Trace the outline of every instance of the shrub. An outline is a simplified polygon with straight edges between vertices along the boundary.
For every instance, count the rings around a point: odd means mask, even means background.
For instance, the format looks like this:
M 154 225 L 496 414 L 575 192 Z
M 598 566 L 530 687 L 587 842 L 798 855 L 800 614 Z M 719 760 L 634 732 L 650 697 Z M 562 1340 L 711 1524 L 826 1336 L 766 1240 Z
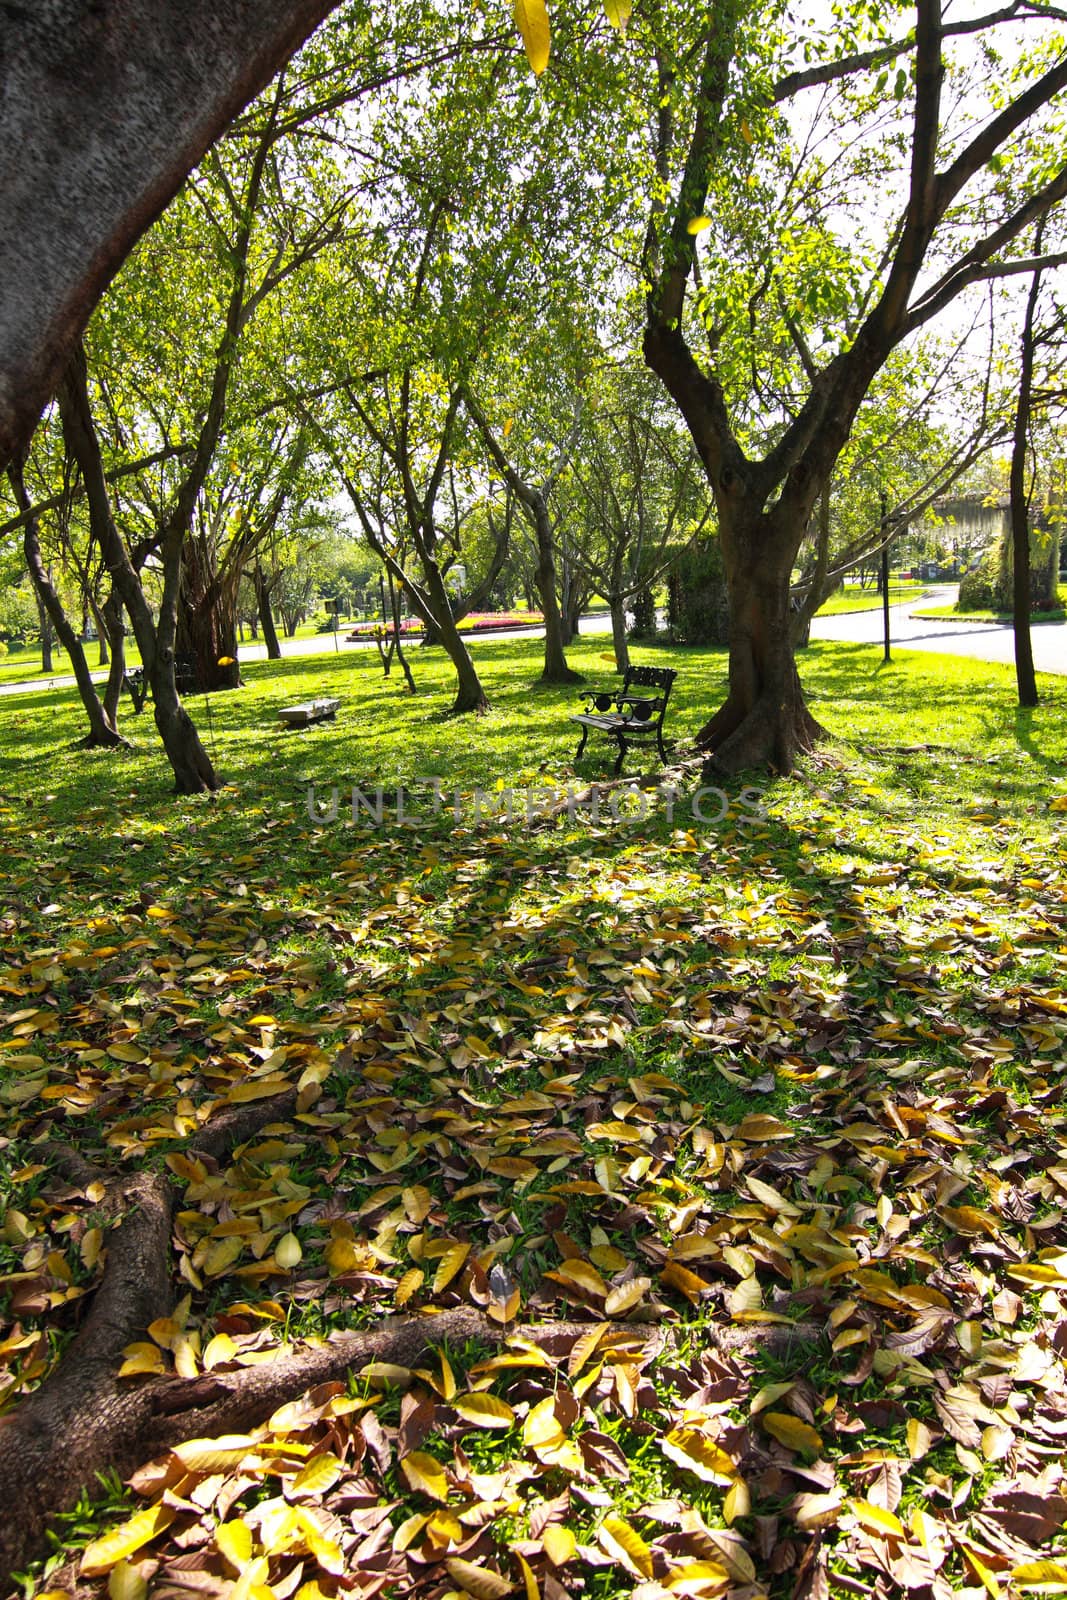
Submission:
M 633 621 L 630 631 L 630 637 L 636 640 L 655 637 L 657 627 L 655 598 L 650 588 L 645 587 L 637 592 L 633 601 Z
M 729 604 L 720 546 L 716 537 L 697 540 L 679 559 L 670 576 L 669 586 L 668 624 L 672 637 L 686 643 L 724 646 L 728 644 Z
M 961 580 L 955 609 L 960 612 L 970 612 L 996 609 L 995 582 L 996 573 L 984 565 L 975 571 L 967 573 Z

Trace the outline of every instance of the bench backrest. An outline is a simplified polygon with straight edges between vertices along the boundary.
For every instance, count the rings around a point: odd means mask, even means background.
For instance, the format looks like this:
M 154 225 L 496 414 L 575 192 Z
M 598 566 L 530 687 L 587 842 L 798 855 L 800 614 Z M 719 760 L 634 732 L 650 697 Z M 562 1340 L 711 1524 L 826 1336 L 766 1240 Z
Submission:
M 634 689 L 648 689 L 659 690 L 660 694 L 649 697 L 653 711 L 657 713 L 656 722 L 662 722 L 673 683 L 678 673 L 672 669 L 631 665 L 625 672 L 622 692 L 624 696 L 632 693 Z

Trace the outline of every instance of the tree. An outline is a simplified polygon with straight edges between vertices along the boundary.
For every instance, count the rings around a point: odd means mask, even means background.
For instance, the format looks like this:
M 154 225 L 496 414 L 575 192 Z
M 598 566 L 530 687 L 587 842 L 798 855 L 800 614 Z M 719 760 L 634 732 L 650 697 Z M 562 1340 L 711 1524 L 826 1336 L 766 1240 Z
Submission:
M 617 671 L 624 672 L 630 665 L 626 615 L 628 602 L 657 585 L 685 548 L 703 531 L 712 510 L 690 442 L 664 404 L 662 390 L 650 390 L 651 374 L 612 365 L 596 375 L 589 405 L 583 410 L 567 497 L 566 519 L 573 558 L 597 593 L 608 599 Z
M 1067 196 L 1067 169 L 1041 141 L 1041 114 L 1067 85 L 1067 52 L 1057 46 L 1019 62 L 1010 89 L 976 131 L 973 99 L 944 96 L 946 40 L 966 33 L 987 44 L 1004 12 L 968 23 L 947 23 L 938 0 L 918 0 L 912 33 L 848 50 L 797 71 L 775 77 L 784 8 L 762 6 L 754 17 L 735 0 L 700 15 L 696 32 L 677 17 L 651 31 L 656 78 L 653 158 L 658 181 L 643 248 L 647 297 L 644 357 L 680 407 L 716 501 L 731 607 L 730 673 L 728 699 L 698 735 L 712 765 L 731 771 L 767 762 L 786 772 L 821 732 L 803 699 L 790 632 L 790 577 L 800 544 L 869 388 L 894 349 L 981 278 L 1026 267 L 1007 255 L 1019 234 Z M 836 83 L 844 105 L 862 117 L 892 96 L 912 107 L 906 149 L 901 159 L 902 206 L 876 249 L 844 251 L 826 211 L 806 213 L 800 246 L 785 240 L 770 211 L 760 208 L 757 237 L 751 208 L 736 206 L 736 194 L 781 201 L 783 186 L 803 173 L 803 163 L 789 158 L 790 132 L 773 109 L 810 85 Z M 793 347 L 793 393 L 785 406 L 737 379 L 752 363 L 738 358 L 752 329 L 764 339 L 771 321 Z M 1026 199 L 1001 203 L 995 169 L 1008 160 L 1027 169 Z M 778 412 L 770 443 L 751 456 L 751 412 L 764 403 Z M 865 98 L 855 86 L 873 66 L 884 70 Z M 854 193 L 852 225 L 870 237 Z M 793 202 L 781 208 L 787 227 L 799 223 Z M 893 152 L 879 133 L 883 166 Z M 904 62 L 891 85 L 887 63 Z M 1010 6 L 1013 18 L 1032 8 Z
M 562 622 L 557 595 L 554 528 L 549 509 L 549 500 L 561 473 L 567 465 L 577 427 L 557 447 L 555 460 L 540 484 L 517 469 L 481 407 L 468 390 L 464 394 L 465 405 L 477 426 L 493 463 L 522 509 L 532 531 L 536 553 L 535 580 L 545 626 L 544 664 L 541 679 L 544 684 L 581 682 L 581 675 L 571 669 L 565 658 Z

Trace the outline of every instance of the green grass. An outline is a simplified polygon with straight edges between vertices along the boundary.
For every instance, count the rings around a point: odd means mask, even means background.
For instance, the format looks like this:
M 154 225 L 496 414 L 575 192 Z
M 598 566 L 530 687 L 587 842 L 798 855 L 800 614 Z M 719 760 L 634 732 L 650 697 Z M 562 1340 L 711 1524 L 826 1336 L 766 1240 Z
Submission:
M 6 1172 L 0 1202 L 51 1228 L 64 1220 L 36 1163 L 56 1102 L 20 1100 L 36 1050 L 59 1081 L 102 1026 L 128 1027 L 167 1069 L 178 1046 L 188 1095 L 214 1094 L 234 1070 L 225 1049 L 258 1047 L 264 1012 L 281 1039 L 311 1040 L 331 1058 L 324 1101 L 358 1113 L 365 1085 L 343 1063 L 345 1040 L 370 1036 L 403 1117 L 432 1105 L 447 1072 L 473 1115 L 573 1071 L 579 1170 L 612 1147 L 584 1127 L 628 1097 L 634 1075 L 663 1074 L 678 1128 L 733 1129 L 752 1111 L 773 1115 L 832 1156 L 833 1189 L 815 1177 L 803 1203 L 836 1208 L 863 1237 L 893 1168 L 878 1183 L 840 1139 L 840 1121 L 866 1122 L 881 1100 L 964 1083 L 974 1040 L 1008 1042 L 995 1079 L 1024 1103 L 1058 1072 L 1063 1040 L 1041 1034 L 1050 1011 L 1020 1027 L 1019 987 L 1031 982 L 1055 1000 L 1067 977 L 1061 930 L 1066 850 L 1050 800 L 1067 792 L 1067 682 L 1043 678 L 1040 708 L 1019 711 L 1009 668 L 900 650 L 888 666 L 875 646 L 815 643 L 799 659 L 811 707 L 832 736 L 793 780 L 745 778 L 761 787 L 767 817 L 696 827 L 684 795 L 671 825 L 660 802 L 643 822 L 529 832 L 522 820 L 473 826 L 462 799 L 474 789 L 610 779 L 612 746 L 593 742 L 575 772 L 577 688 L 541 689 L 537 640 L 474 642 L 492 708 L 484 717 L 449 718 L 453 674 L 440 649 L 411 653 L 420 692 L 413 699 L 370 651 L 335 654 L 327 636 L 323 654 L 245 666 L 245 688 L 187 702 L 227 784 L 217 795 L 176 799 L 149 713 L 123 717 L 133 748 L 112 753 L 76 749 L 84 718 L 73 690 L 36 691 L 0 699 L 0 824 L 6 879 L 0 922 L 10 1067 L 0 1066 Z M 527 1187 L 503 1193 L 495 1222 L 512 1236 L 505 1256 L 527 1297 L 557 1260 L 552 1232 L 561 1228 L 585 1247 L 599 1218 L 613 1248 L 631 1249 L 638 1225 L 613 1225 L 614 1198 L 566 1197 L 546 1223 L 558 1174 L 543 1169 Z M 338 1132 L 329 1181 L 355 1216 L 382 1177 L 364 1166 L 373 1128 L 286 1130 L 288 1180 L 322 1196 L 322 1150 Z M 634 650 L 635 660 L 678 669 L 666 732 L 681 741 L 695 733 L 725 690 L 724 652 L 661 647 Z M 632 1485 L 615 1491 L 622 1514 L 681 1493 L 715 1519 L 722 1489 L 688 1482 L 615 1412 L 600 1418 L 631 1461 Z M 669 1207 L 692 1199 L 715 1224 L 740 1213 L 737 1189 L 710 1181 L 704 1148 L 677 1132 L 677 1158 L 655 1173 L 654 1229 L 671 1239 Z M 283 1332 L 313 1335 L 390 1309 L 384 1298 L 291 1301 Z M 482 1241 L 487 1219 L 476 1194 L 453 1204 L 425 1147 L 397 1181 L 433 1188 L 447 1221 Z M 820 1347 L 802 1371 L 819 1393 L 851 1406 L 850 1364 Z M 277 707 L 322 693 L 342 700 L 337 722 L 281 733 Z M 214 1281 L 196 1309 L 206 1335 L 219 1308 L 262 1291 L 238 1277 Z M 568 656 L 592 684 L 613 679 L 610 642 L 587 637 Z M 938 1161 L 982 1160 L 994 1106 L 974 1110 L 966 1146 L 947 1144 Z M 385 790 L 385 826 L 350 819 L 351 785 Z M 635 1009 L 619 1036 L 589 1044 L 595 1008 L 617 1021 L 628 985 Z M 64 1131 L 95 1152 L 110 1112 L 81 1117 L 72 1109 Z M 292 1221 L 310 1265 L 320 1260 L 326 1226 L 314 1213 Z M 316 827 L 305 811 L 310 784 L 322 800 L 339 788 L 339 819 Z M 695 1352 L 705 1314 L 665 1294 Z M 86 1504 L 59 1536 L 73 1547 L 104 1515 Z M 420 779 L 441 778 L 447 808 L 411 804 Z M 492 1041 L 493 1058 L 453 1062 L 472 1032 Z M 495 1436 L 471 1443 L 486 1469 L 513 1447 Z M 699 1033 L 702 1019 L 744 1026 L 742 1043 Z M 932 1205 L 914 1235 L 943 1247 L 945 1230 Z M 109 1093 L 123 1094 L 130 1068 L 96 1065 Z M 619 1573 L 599 1568 L 589 1593 L 619 1594 Z M 834 1442 L 838 1457 L 871 1445 L 871 1435 L 850 1433 Z M 398 783 L 418 826 L 396 825 Z M 41 1036 L 13 1032 L 40 1004 Z M 952 1203 L 986 1205 L 977 1180 Z M 651 756 L 633 753 L 629 772 L 655 774 Z M 167 1080 L 159 1078 L 150 1104 L 166 1111 Z M 790 1171 L 766 1169 L 763 1177 L 788 1188 Z
M 819 610 L 818 616 L 850 614 L 882 608 L 882 595 L 873 589 L 862 589 L 857 586 L 848 586 L 832 594 Z M 890 604 L 898 604 L 911 599 L 921 597 L 929 592 L 929 586 L 918 583 L 890 581 Z
M 996 612 L 986 609 L 970 611 L 958 611 L 955 606 L 917 608 L 914 614 L 921 617 L 958 622 L 963 624 L 981 622 L 1009 625 L 1013 622 L 1012 612 Z M 1067 617 L 1067 609 L 1061 605 L 1053 609 L 1033 612 L 1030 619 L 1032 624 L 1063 622 Z

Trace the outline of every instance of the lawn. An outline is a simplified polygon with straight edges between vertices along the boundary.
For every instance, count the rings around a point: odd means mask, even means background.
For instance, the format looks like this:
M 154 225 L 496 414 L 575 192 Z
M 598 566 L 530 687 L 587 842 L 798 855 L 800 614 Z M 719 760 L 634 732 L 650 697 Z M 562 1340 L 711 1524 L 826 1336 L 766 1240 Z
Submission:
M 880 609 L 883 603 L 881 593 L 869 588 L 863 590 L 857 586 L 849 586 L 835 592 L 819 609 L 818 615 L 825 616 L 848 614 Z M 890 604 L 898 604 L 908 600 L 920 598 L 929 592 L 929 586 L 917 583 L 890 582 Z
M 1039 711 L 1017 710 L 1008 669 L 901 651 L 888 667 L 869 646 L 813 644 L 801 665 L 814 710 L 833 736 L 795 780 L 735 780 L 693 814 L 694 769 L 679 770 L 677 798 L 653 788 L 529 827 L 526 789 L 609 778 L 610 749 L 591 747 L 573 772 L 575 691 L 537 688 L 537 641 L 477 642 L 492 711 L 478 720 L 444 717 L 450 678 L 440 651 L 415 651 L 416 698 L 368 652 L 248 665 L 242 691 L 189 701 L 228 784 L 218 795 L 175 800 L 146 715 L 127 722 L 137 747 L 115 754 L 72 750 L 81 720 L 71 692 L 29 693 L 0 702 L 0 814 L 8 879 L 0 917 L 1 1303 L 0 1463 L 33 1399 L 56 1387 L 90 1293 L 152 1214 L 128 1195 L 174 1196 L 156 1244 L 174 1270 L 152 1315 L 119 1330 L 120 1403 L 195 1417 L 193 1443 L 153 1422 L 157 1465 L 88 1492 L 53 1529 L 54 1555 L 26 1570 L 25 1589 L 177 1598 L 191 1590 L 311 1599 L 338 1594 L 617 1596 L 999 1592 L 1067 1581 L 1060 1498 L 1067 1265 L 1064 1107 L 1067 689 L 1046 679 Z M 725 657 L 709 650 L 647 649 L 634 657 L 679 669 L 667 732 L 693 733 L 722 690 Z M 299 1360 L 316 1386 L 305 1400 L 282 1392 L 237 1423 L 230 1396 Z M 322 693 L 342 699 L 338 723 L 280 734 L 275 708 Z M 604 639 L 569 653 L 592 682 L 612 673 Z M 515 790 L 515 816 L 485 817 L 485 793 Z M 382 822 L 351 806 L 352 786 L 382 797 Z
M 961 612 L 954 605 L 930 608 L 918 608 L 916 615 L 963 622 L 989 622 L 1009 625 L 1013 619 L 1011 612 L 996 612 L 985 609 Z M 1060 584 L 1057 595 L 1060 605 L 1049 610 L 1034 612 L 1031 618 L 1032 623 L 1061 622 L 1067 617 L 1067 586 Z

